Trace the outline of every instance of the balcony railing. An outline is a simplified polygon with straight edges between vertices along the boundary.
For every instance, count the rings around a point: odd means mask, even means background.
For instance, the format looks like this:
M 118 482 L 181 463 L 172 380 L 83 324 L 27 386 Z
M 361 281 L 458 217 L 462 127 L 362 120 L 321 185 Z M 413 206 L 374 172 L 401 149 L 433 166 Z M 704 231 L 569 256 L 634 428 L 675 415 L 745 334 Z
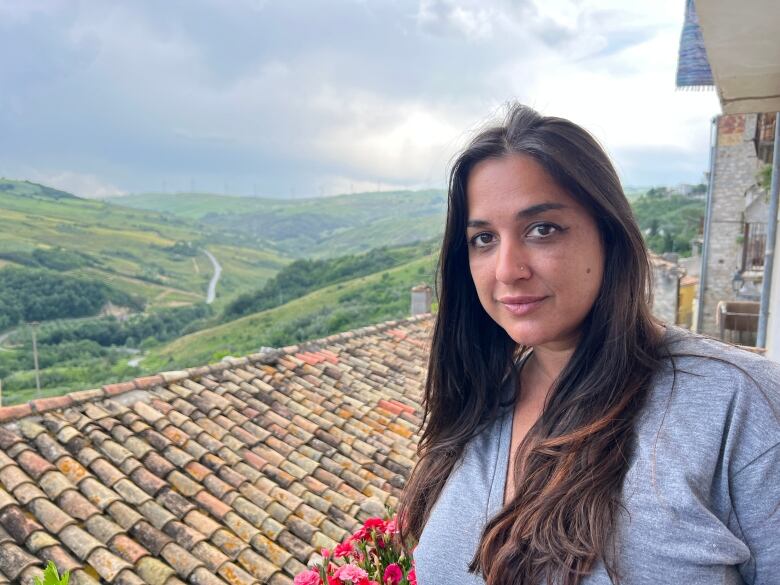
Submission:
M 760 303 L 749 301 L 720 301 L 717 307 L 716 320 L 719 330 L 721 339 L 729 342 L 747 346 L 755 346 L 758 322 Z
M 743 254 L 742 259 L 742 271 L 759 270 L 763 270 L 766 245 L 766 223 L 757 222 L 751 223 L 745 222 L 744 227 Z

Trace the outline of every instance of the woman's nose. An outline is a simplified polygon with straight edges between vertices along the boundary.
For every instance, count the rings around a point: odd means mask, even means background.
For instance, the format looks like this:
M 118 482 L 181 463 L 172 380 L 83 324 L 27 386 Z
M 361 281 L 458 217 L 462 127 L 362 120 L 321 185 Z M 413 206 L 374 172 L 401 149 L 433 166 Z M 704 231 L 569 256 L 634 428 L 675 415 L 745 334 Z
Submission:
M 517 279 L 526 279 L 530 277 L 531 271 L 528 262 L 527 255 L 523 254 L 518 245 L 502 243 L 499 247 L 496 262 L 496 280 L 508 284 L 514 283 Z

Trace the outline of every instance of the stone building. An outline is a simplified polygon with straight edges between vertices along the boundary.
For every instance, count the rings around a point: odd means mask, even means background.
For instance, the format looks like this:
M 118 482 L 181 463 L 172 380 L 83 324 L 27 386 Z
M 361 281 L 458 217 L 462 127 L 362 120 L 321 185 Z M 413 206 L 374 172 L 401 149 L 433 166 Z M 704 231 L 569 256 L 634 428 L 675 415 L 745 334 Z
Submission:
M 767 211 L 767 192 L 760 185 L 759 172 L 771 159 L 775 114 L 733 114 L 718 117 L 707 225 L 705 247 L 702 258 L 697 320 L 699 332 L 712 335 L 719 335 L 716 317 L 718 302 L 738 299 L 734 284 L 741 281 L 760 290 L 763 271 Z

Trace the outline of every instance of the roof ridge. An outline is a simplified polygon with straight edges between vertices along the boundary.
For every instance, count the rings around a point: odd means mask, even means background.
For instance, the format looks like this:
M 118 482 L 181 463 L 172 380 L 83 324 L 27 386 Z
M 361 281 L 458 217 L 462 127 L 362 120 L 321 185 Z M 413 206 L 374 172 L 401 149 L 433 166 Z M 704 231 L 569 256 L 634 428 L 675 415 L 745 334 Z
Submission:
M 98 388 L 74 391 L 62 395 L 34 399 L 25 403 L 6 406 L 0 406 L 0 425 L 47 412 L 64 409 L 84 403 L 98 401 L 136 390 L 145 390 L 190 378 L 197 379 L 210 374 L 219 374 L 227 369 L 248 364 L 274 364 L 280 357 L 308 350 L 318 350 L 324 345 L 349 340 L 384 331 L 402 324 L 413 323 L 430 317 L 432 313 L 424 313 L 397 320 L 390 320 L 335 334 L 318 339 L 304 341 L 299 344 L 265 350 L 236 358 L 229 357 L 215 363 L 178 370 L 166 371 L 151 375 L 138 377 L 131 380 L 104 385 Z

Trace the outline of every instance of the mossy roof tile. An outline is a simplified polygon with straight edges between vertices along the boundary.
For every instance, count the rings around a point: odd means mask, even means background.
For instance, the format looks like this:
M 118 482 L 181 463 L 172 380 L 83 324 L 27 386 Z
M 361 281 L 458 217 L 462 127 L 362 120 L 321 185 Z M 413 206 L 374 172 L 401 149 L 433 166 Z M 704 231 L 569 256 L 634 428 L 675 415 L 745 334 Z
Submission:
M 287 585 L 322 546 L 331 547 L 357 528 L 360 520 L 396 502 L 415 457 L 430 319 L 425 317 L 364 328 L 293 347 L 196 368 L 153 376 L 0 410 L 0 492 L 0 571 L 9 558 L 22 559 L 12 569 L 20 579 L 49 557 L 73 569 L 73 583 L 138 585 L 142 583 L 213 585 L 256 583 Z M 35 419 L 28 415 L 46 411 Z

